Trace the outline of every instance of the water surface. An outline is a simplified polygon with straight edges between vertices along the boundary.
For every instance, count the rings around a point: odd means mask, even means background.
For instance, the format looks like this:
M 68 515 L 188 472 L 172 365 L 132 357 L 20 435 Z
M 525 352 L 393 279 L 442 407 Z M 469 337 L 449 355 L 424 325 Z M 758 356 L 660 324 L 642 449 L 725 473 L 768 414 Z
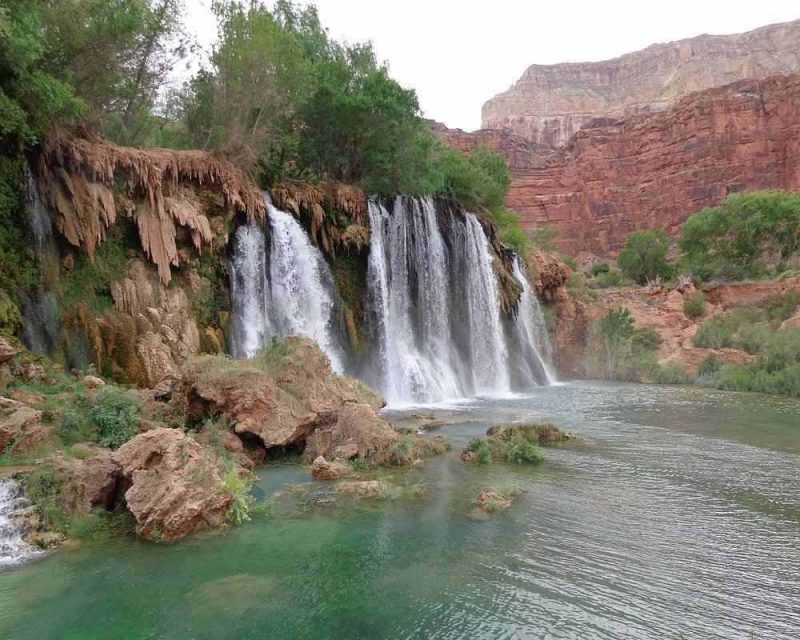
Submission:
M 444 414 L 453 424 L 442 428 L 457 449 L 495 422 L 546 415 L 583 438 L 581 443 L 547 451 L 547 461 L 538 467 L 468 466 L 454 453 L 429 461 L 423 470 L 389 476 L 397 483 L 428 487 L 420 498 L 399 497 L 381 504 L 316 504 L 322 487 L 314 482 L 281 502 L 270 519 L 258 519 L 223 536 L 198 537 L 168 547 L 127 540 L 65 550 L 0 574 L 0 639 L 192 639 L 365 638 L 800 638 L 800 402 L 694 388 L 588 383 L 543 388 L 525 398 L 478 402 L 453 408 Z M 477 492 L 513 482 L 526 490 L 506 513 L 481 518 L 474 509 Z M 267 496 L 287 485 L 309 482 L 305 469 L 284 465 L 261 470 L 258 496 Z

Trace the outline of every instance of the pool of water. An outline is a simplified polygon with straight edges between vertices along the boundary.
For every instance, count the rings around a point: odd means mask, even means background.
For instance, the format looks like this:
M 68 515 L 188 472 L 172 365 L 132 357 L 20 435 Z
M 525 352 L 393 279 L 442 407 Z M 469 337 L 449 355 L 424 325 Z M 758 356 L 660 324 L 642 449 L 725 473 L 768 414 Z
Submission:
M 301 482 L 304 486 L 278 502 L 272 514 L 220 535 L 198 537 L 169 546 L 126 540 L 67 549 L 0 573 L 0 639 L 198 639 L 615 638 L 800 638 L 800 402 L 694 388 L 591 383 L 577 383 L 541 389 L 525 398 L 480 401 L 442 411 L 454 452 L 428 461 L 423 469 L 389 476 L 390 481 L 421 489 L 380 503 L 318 501 L 324 489 L 299 466 L 281 465 L 261 469 L 257 495 L 262 498 Z M 536 467 L 477 466 L 461 463 L 457 450 L 493 423 L 546 416 L 581 437 L 579 442 L 546 451 L 547 461 Z M 508 511 L 485 518 L 476 512 L 477 492 L 510 483 L 525 490 Z

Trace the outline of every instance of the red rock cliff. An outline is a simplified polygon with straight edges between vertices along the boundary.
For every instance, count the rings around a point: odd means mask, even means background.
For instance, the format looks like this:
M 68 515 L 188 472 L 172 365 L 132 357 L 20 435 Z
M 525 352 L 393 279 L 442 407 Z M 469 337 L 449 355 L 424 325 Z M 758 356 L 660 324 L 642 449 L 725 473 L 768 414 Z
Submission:
M 589 251 L 601 254 L 614 253 L 631 230 L 660 226 L 674 234 L 691 213 L 718 202 L 731 192 L 770 188 L 800 190 L 800 74 L 757 80 L 747 80 L 691 94 L 663 112 L 598 123 L 577 132 L 566 147 L 556 150 L 513 142 L 514 136 L 509 131 L 441 134 L 446 141 L 461 149 L 468 148 L 470 135 L 473 147 L 483 143 L 507 156 L 513 175 L 507 201 L 508 207 L 519 213 L 525 229 L 551 225 L 559 229 L 558 246 L 567 253 Z

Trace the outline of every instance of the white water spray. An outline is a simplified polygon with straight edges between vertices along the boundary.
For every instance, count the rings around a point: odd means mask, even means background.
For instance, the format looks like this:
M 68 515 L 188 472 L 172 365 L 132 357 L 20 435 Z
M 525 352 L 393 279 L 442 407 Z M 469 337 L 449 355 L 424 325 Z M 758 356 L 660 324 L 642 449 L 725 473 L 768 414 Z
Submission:
M 22 539 L 22 530 L 13 517 L 30 506 L 24 497 L 20 486 L 16 481 L 9 479 L 1 479 L 0 484 L 0 567 L 17 564 L 40 553 Z

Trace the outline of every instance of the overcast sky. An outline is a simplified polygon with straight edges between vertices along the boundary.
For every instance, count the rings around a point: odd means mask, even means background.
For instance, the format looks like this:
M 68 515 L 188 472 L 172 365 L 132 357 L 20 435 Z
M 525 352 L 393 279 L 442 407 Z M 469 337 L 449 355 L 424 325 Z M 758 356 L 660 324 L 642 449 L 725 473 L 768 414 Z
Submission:
M 392 75 L 404 86 L 416 88 L 425 116 L 468 131 L 479 127 L 481 105 L 494 95 L 507 89 L 529 65 L 602 60 L 642 48 L 652 43 L 672 41 L 705 33 L 719 34 L 738 33 L 771 23 L 800 19 L 800 3 L 796 0 L 555 0 L 539 1 L 485 0 L 479 3 L 466 0 L 315 0 L 323 23 L 335 38 L 352 42 L 372 40 L 380 58 L 388 61 Z M 211 0 L 187 0 L 189 27 L 207 49 L 216 37 L 216 25 L 209 9 Z

